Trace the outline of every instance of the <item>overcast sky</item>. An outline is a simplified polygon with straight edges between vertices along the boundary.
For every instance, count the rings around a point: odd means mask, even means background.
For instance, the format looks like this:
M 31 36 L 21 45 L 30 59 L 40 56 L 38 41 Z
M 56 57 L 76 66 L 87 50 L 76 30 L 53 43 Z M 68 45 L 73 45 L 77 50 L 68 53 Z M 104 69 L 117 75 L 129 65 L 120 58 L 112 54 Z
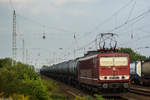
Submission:
M 56 63 L 60 61 L 67 60 L 74 58 L 74 49 L 76 49 L 84 47 L 86 49 L 81 49 L 75 52 L 75 57 L 83 55 L 85 51 L 89 50 L 89 48 L 95 49 L 95 43 L 85 46 L 89 43 L 94 40 L 99 33 L 112 32 L 117 34 L 120 36 L 117 38 L 118 42 L 118 47 L 129 47 L 146 56 L 150 56 L 149 48 L 145 49 L 146 46 L 150 46 L 150 20 L 149 22 L 150 16 L 150 12 L 145 12 L 150 9 L 150 0 L 0 0 L 0 42 L 1 48 L 0 57 L 12 57 L 12 19 L 13 9 L 16 9 L 17 19 L 17 59 L 22 61 L 22 41 L 24 37 L 25 42 L 25 46 L 27 53 L 27 61 L 34 64 L 41 63 L 39 64 L 52 63 Z M 42 39 L 43 33 L 44 31 L 46 35 L 46 39 Z M 142 14 L 142 16 L 132 21 L 131 20 Z M 119 28 L 117 27 L 123 24 L 125 25 Z M 131 38 L 131 34 L 133 34 L 133 38 Z M 76 38 L 74 40 L 74 33 Z

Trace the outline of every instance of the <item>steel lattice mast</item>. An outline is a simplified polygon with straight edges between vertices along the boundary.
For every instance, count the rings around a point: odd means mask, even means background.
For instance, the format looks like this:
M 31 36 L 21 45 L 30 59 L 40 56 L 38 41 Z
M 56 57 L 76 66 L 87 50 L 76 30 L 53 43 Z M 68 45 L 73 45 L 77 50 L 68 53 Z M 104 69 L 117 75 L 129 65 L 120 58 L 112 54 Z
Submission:
M 13 14 L 13 27 L 12 40 L 12 65 L 16 64 L 15 63 L 14 60 L 15 62 L 17 57 L 17 53 L 16 40 L 16 35 L 17 37 L 16 30 L 16 14 L 14 9 Z
M 24 43 L 24 39 L 23 37 L 22 43 L 23 47 L 21 48 L 23 49 L 22 52 L 23 57 L 22 62 L 25 63 L 24 59 L 25 61 L 25 48 Z

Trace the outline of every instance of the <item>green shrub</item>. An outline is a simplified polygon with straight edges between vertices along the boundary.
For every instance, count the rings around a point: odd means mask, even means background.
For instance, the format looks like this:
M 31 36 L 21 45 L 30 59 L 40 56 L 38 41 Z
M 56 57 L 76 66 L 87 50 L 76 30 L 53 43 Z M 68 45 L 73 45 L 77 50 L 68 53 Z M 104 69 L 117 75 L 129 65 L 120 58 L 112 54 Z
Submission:
M 76 95 L 75 100 L 86 100 L 86 98 L 84 97 L 77 96 Z
M 139 60 L 145 60 L 146 58 L 146 56 L 144 56 L 140 54 L 139 54 L 131 49 L 132 48 L 121 48 L 120 47 L 119 52 L 124 53 L 128 53 L 130 57 L 130 61 L 133 62 Z
M 101 95 L 95 94 L 94 95 L 96 98 L 96 100 L 104 100 L 104 99 Z
M 5 59 L 0 59 L 0 68 L 4 67 L 5 66 L 10 66 L 12 63 L 12 59 L 8 58 L 3 58 Z
M 7 97 L 15 93 L 18 94 L 24 94 L 25 96 L 29 96 L 29 99 L 32 100 L 49 100 L 49 96 L 46 88 L 43 83 L 41 79 L 38 75 L 33 69 L 33 68 L 28 65 L 27 65 L 20 63 L 16 63 L 16 65 L 15 66 L 11 66 L 11 60 L 7 58 L 8 59 L 1 59 L 0 62 L 0 92 L 6 93 L 3 95 Z
M 47 87 L 49 94 L 50 99 L 53 100 L 69 100 L 67 99 L 68 97 L 64 94 L 60 92 L 62 91 L 60 91 L 57 83 L 52 81 L 52 80 L 45 78 L 47 79 L 43 79 L 43 82 L 46 87 Z

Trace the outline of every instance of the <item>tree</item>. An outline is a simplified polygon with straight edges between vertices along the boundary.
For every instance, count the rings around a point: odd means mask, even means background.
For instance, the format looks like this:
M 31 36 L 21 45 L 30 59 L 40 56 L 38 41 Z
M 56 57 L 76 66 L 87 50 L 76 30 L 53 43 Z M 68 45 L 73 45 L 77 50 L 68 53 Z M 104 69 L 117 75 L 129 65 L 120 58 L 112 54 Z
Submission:
M 14 94 L 22 94 L 29 97 L 30 100 L 49 100 L 49 96 L 47 90 L 42 81 L 39 75 L 34 71 L 33 67 L 25 64 L 19 63 L 21 62 L 16 62 L 16 65 L 12 66 L 11 67 L 11 62 L 12 60 L 8 58 L 4 59 L 0 59 L 0 93 L 5 93 L 4 96 L 10 96 Z
M 121 48 L 120 47 L 119 52 L 126 53 L 128 53 L 130 57 L 130 62 L 133 62 L 139 60 L 145 60 L 146 58 L 146 56 L 144 56 L 140 54 L 139 54 L 131 49 L 132 48 Z
M 5 59 L 0 59 L 0 68 L 4 67 L 5 66 L 10 66 L 12 63 L 12 59 L 8 58 L 3 58 Z

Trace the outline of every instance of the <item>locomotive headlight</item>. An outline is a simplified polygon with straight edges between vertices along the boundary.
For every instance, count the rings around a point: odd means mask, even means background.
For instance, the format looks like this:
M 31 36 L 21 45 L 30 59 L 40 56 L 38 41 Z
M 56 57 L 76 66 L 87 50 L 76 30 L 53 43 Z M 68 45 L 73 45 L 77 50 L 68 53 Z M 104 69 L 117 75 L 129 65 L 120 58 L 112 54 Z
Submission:
M 99 76 L 100 80 L 107 80 L 107 76 L 100 76 L 100 78 Z
M 123 77 L 122 75 L 122 79 L 129 79 L 129 76 L 128 75 L 124 75 Z
M 104 80 L 104 77 L 102 76 L 98 77 L 101 79 L 99 80 Z
M 130 76 L 126 75 L 125 74 L 124 79 L 129 79 L 129 77 Z

